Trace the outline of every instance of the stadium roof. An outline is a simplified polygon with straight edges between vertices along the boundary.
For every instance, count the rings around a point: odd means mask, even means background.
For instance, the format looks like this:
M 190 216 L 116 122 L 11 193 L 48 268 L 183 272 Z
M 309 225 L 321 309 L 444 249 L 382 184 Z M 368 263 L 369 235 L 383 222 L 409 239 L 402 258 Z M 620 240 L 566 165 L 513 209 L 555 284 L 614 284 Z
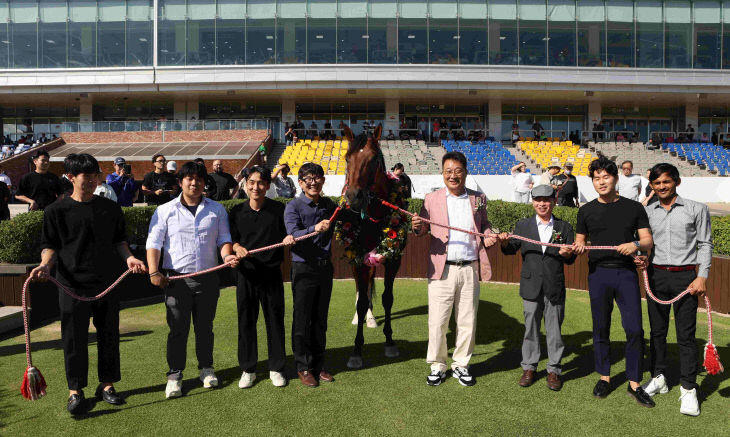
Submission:
M 129 161 L 143 161 L 150 160 L 155 154 L 160 153 L 169 159 L 184 160 L 191 160 L 196 158 L 211 159 L 248 159 L 258 147 L 261 141 L 215 141 L 207 142 L 201 141 L 199 142 L 173 142 L 163 143 L 159 142 L 109 143 L 68 143 L 53 150 L 51 161 L 63 161 L 64 157 L 72 153 L 88 153 L 94 156 L 98 161 L 108 161 L 120 156 Z

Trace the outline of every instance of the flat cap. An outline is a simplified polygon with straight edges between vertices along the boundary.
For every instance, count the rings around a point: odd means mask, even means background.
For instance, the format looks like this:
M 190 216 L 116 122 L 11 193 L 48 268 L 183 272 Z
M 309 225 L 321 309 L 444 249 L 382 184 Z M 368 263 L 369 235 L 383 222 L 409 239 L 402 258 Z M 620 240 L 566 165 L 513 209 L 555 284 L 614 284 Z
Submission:
M 537 185 L 532 189 L 531 194 L 532 198 L 541 197 L 554 197 L 556 191 L 549 185 Z

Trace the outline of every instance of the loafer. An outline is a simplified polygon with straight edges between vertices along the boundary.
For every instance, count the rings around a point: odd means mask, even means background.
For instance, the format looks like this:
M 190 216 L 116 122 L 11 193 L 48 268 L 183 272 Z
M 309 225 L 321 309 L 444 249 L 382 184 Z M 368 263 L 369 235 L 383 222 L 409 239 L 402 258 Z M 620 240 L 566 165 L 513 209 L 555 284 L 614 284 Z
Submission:
M 534 381 L 534 371 L 532 370 L 523 370 L 523 373 L 519 381 L 519 385 L 522 387 L 529 387 Z
M 597 398 L 605 398 L 610 392 L 610 383 L 606 381 L 599 379 L 594 388 L 593 392 L 593 396 Z
M 83 414 L 85 409 L 86 400 L 83 391 L 79 391 L 79 393 L 70 395 L 67 404 L 67 410 L 70 414 L 75 415 Z
M 632 389 L 629 383 L 627 387 L 627 391 L 628 395 L 635 399 L 638 404 L 645 407 L 650 408 L 654 408 L 655 404 L 651 397 L 647 394 L 645 390 L 639 386 L 636 390 Z
M 109 404 L 114 405 L 120 405 L 124 403 L 124 399 L 117 394 L 113 386 L 107 390 L 104 390 L 103 386 L 101 383 L 96 390 L 96 397 Z
M 319 384 L 312 374 L 313 373 L 308 370 L 304 370 L 306 371 L 298 371 L 298 376 L 302 384 L 308 387 L 317 387 Z
M 552 372 L 548 372 L 547 381 L 547 385 L 550 390 L 556 391 L 560 391 L 562 387 L 562 382 L 560 378 L 560 375 L 557 374 Z
M 321 370 L 318 375 L 318 379 L 321 381 L 326 382 L 334 382 L 335 380 L 333 376 L 328 372 L 325 370 Z

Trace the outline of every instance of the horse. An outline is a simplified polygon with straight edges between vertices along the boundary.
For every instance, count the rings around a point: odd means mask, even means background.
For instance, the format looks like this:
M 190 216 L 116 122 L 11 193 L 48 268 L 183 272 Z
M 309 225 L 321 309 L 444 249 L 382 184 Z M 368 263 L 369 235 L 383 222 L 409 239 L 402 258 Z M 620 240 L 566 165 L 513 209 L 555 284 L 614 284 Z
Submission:
M 356 223 L 359 231 L 351 243 L 356 246 L 364 261 L 369 255 L 381 258 L 372 263 L 370 259 L 365 262 L 351 262 L 357 293 L 357 329 L 354 350 L 347 364 L 348 368 L 358 369 L 363 367 L 362 351 L 364 342 L 363 329 L 366 314 L 370 306 L 369 296 L 374 296 L 374 280 L 377 264 L 382 263 L 385 269 L 382 303 L 384 311 L 383 331 L 385 338 L 384 355 L 389 358 L 399 357 L 399 352 L 392 335 L 391 314 L 394 299 L 393 284 L 401 263 L 400 251 L 405 243 L 405 229 L 401 234 L 396 247 L 397 251 L 386 257 L 373 255 L 373 251 L 380 246 L 384 238 L 392 238 L 393 229 L 405 218 L 381 204 L 380 199 L 393 201 L 392 193 L 400 187 L 400 183 L 387 175 L 384 160 L 378 143 L 382 133 L 382 125 L 379 125 L 370 136 L 363 134 L 355 137 L 349 127 L 344 126 L 344 136 L 350 142 L 346 156 L 346 179 L 343 191 L 343 199 L 346 206 L 340 218 L 340 223 Z M 395 240 L 386 242 L 391 245 Z

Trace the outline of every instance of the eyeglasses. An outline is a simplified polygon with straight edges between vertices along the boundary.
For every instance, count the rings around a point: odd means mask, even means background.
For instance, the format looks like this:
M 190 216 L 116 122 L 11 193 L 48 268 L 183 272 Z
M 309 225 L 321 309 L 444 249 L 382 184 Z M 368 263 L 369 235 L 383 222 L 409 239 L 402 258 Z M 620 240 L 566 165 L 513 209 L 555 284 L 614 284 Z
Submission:
M 159 163 L 164 163 L 168 161 L 165 159 L 161 159 L 163 160 L 157 160 L 154 162 Z
M 465 171 L 463 168 L 456 168 L 458 169 L 451 170 L 451 169 L 442 171 L 444 172 L 442 173 L 447 176 L 452 176 L 452 175 L 456 176 L 460 176 L 464 175 Z
M 316 176 L 318 177 L 306 177 L 302 179 L 301 179 L 305 184 L 309 185 L 317 183 L 321 183 L 324 181 L 324 177 L 320 176 Z

